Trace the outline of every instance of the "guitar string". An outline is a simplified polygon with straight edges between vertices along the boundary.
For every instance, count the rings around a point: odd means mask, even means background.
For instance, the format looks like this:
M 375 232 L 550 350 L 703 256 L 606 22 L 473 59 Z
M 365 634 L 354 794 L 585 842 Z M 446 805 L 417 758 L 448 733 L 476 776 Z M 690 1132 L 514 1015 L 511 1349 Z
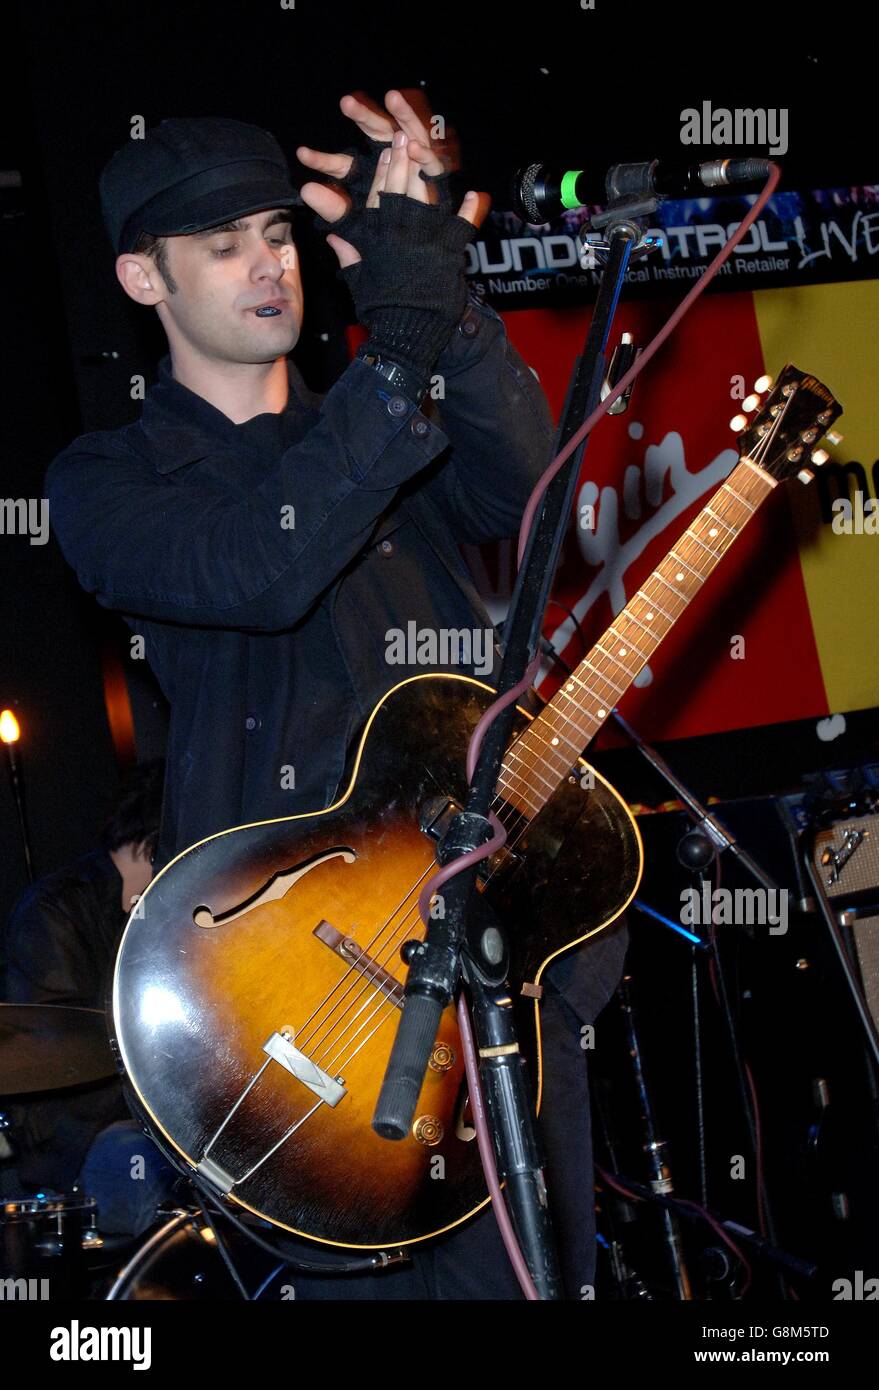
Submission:
M 414 918 L 412 916 L 412 907 L 418 910 L 416 901 L 408 911 L 400 924 L 383 946 L 382 953 L 384 960 L 377 958 L 372 961 L 365 967 L 357 968 L 357 961 L 353 962 L 346 975 L 355 974 L 357 978 L 351 981 L 347 993 L 357 986 L 358 979 L 362 986 L 360 995 L 352 1001 L 352 1006 L 356 1006 L 361 998 L 368 994 L 366 1001 L 362 1004 L 352 1019 L 346 1024 L 341 1033 L 330 1042 L 329 1040 L 332 1035 L 333 1029 L 321 1040 L 325 1045 L 324 1057 L 331 1047 L 339 1047 L 345 1035 L 364 1009 L 368 1007 L 371 1001 L 378 1000 L 377 1006 L 379 1010 L 388 998 L 381 989 L 370 992 L 370 987 L 378 977 L 377 973 L 370 974 L 370 969 L 376 967 L 380 970 L 386 966 L 399 940 L 404 937 L 417 919 L 417 910 Z M 725 553 L 725 551 L 715 552 L 712 548 L 708 547 L 695 536 L 689 536 L 689 528 L 684 533 L 677 545 L 664 559 L 675 558 L 680 560 L 686 568 L 690 568 L 698 577 L 701 585 Z M 617 665 L 622 665 L 603 648 L 600 639 L 591 650 L 589 655 L 595 655 L 603 663 L 599 666 L 593 666 L 589 663 L 592 670 L 614 689 L 619 690 L 615 683 L 610 680 L 607 674 L 610 664 Z M 677 555 L 677 549 L 683 547 L 684 541 L 695 542 L 707 550 L 711 558 L 710 564 L 703 570 L 700 565 L 699 559 L 690 545 L 685 554 Z M 382 926 L 378 929 L 369 945 L 362 950 L 361 958 L 368 953 L 369 949 L 387 930 L 399 910 L 399 905 Z M 579 738 L 579 746 L 582 746 L 583 731 L 578 728 L 576 721 L 570 718 L 557 706 L 549 706 L 562 716 L 562 726 L 573 726 L 577 731 Z M 745 506 L 749 514 L 753 514 L 754 509 L 750 504 L 750 499 L 741 497 L 732 489 L 728 487 L 727 491 L 735 502 Z M 658 576 L 658 571 L 662 565 L 663 561 L 657 571 L 654 571 L 645 583 L 645 590 L 647 584 L 658 579 L 676 598 L 681 598 L 680 593 L 670 587 L 665 580 Z M 645 663 L 650 658 L 644 655 L 637 643 L 633 641 L 625 634 L 621 634 L 626 642 L 635 650 Z M 524 758 L 520 758 L 525 764 L 529 771 L 533 772 L 541 760 L 539 750 L 535 748 L 534 752 L 537 762 L 530 764 Z M 532 806 L 527 796 L 517 791 L 518 800 L 523 801 L 535 815 L 541 808 Z M 431 861 L 428 867 L 418 880 L 414 888 L 409 890 L 409 897 L 419 886 L 428 872 L 434 867 L 436 861 Z M 723 513 L 719 518 L 723 524 L 726 517 L 730 515 L 731 502 L 725 498 Z M 510 806 L 510 802 L 502 802 L 497 796 L 492 808 L 497 811 Z M 313 1018 L 329 1001 L 334 991 L 331 991 L 331 995 L 319 1004 L 309 1017 Z M 525 831 L 523 830 L 512 840 L 508 838 L 507 845 L 511 848 L 518 843 Z M 736 527 L 732 529 L 736 535 L 749 518 L 747 514 L 743 521 L 737 521 Z M 764 447 L 759 449 L 759 453 L 766 453 L 770 436 L 765 437 L 761 443 Z M 507 751 L 507 755 L 515 749 L 520 740 L 516 739 Z M 396 1007 L 392 1005 L 385 1017 L 392 1017 Z M 526 825 L 531 823 L 513 806 L 515 813 L 526 821 Z M 314 1031 L 303 1045 L 307 1045 L 315 1036 Z M 355 1050 L 360 1051 L 368 1039 L 367 1037 Z M 650 595 L 645 592 L 643 595 L 649 602 L 653 602 Z M 775 429 L 779 426 L 781 416 L 775 420 Z M 685 608 L 691 599 L 683 599 L 683 607 Z M 521 774 L 515 774 L 520 781 L 525 781 Z M 495 871 L 491 872 L 486 882 L 490 881 Z M 358 1034 L 367 1024 L 363 1023 L 358 1030 Z M 687 563 L 692 559 L 696 562 L 693 566 Z M 672 622 L 676 622 L 680 614 L 673 617 Z M 628 617 L 623 610 L 619 617 Z M 785 412 L 790 401 L 790 397 L 785 405 Z M 755 450 L 753 457 L 757 456 L 758 450 Z M 576 710 L 580 713 L 579 706 L 575 705 Z M 624 672 L 628 674 L 627 668 L 623 667 Z M 546 710 L 541 712 L 541 716 L 546 714 Z M 630 682 L 635 676 L 629 676 Z M 568 696 L 570 703 L 575 703 Z M 354 1058 L 347 1058 L 348 1063 Z M 329 1020 L 324 1020 L 325 1026 Z M 343 983 L 345 976 L 339 984 Z M 662 635 L 658 640 L 662 641 Z M 558 788 L 552 788 L 554 792 Z M 534 727 L 530 724 L 529 729 Z M 589 735 L 590 740 L 593 735 Z M 350 1040 L 346 1046 L 350 1045 Z M 732 541 L 727 544 L 731 545 Z M 336 1011 L 335 1007 L 332 1012 Z M 561 780 L 557 785 L 561 784 Z M 374 1017 L 374 1013 L 370 1017 Z
M 335 1066 L 337 1062 L 342 1062 L 342 1053 L 352 1047 L 377 1014 L 381 1015 L 373 1028 L 356 1046 L 342 1065 L 347 1065 L 367 1043 L 384 1021 L 393 1016 L 394 1008 L 382 1009 L 387 996 L 383 991 L 368 993 L 369 985 L 375 978 L 366 968 L 364 985 L 360 996 L 364 1001 L 353 1017 L 349 1017 L 342 1029 L 331 1041 L 329 1036 L 325 1037 L 325 1051 L 318 1060 L 325 1065 Z M 417 914 L 413 905 L 410 920 L 405 920 L 396 934 L 397 938 L 408 934 L 411 926 L 417 923 Z M 376 1005 L 351 1035 L 351 1030 L 372 1002 Z M 326 1060 L 329 1052 L 334 1046 L 336 1050 L 335 1059 L 330 1064 Z M 396 943 L 393 939 L 387 943 L 386 950 L 390 953 Z
M 334 1067 L 338 1066 L 344 1069 L 365 1046 L 378 1030 L 379 1027 L 390 1018 L 394 1016 L 395 1011 L 394 1007 L 386 1009 L 382 1015 L 382 1007 L 386 997 L 384 994 L 372 995 L 377 1001 L 372 1013 L 359 1027 L 353 1038 L 349 1038 L 343 1047 L 342 1042 L 344 1035 L 348 1030 L 347 1027 L 340 1036 L 335 1039 L 335 1045 L 337 1049 L 336 1056 L 328 1062 L 324 1064 L 329 1067 Z M 376 1016 L 380 1015 L 375 1025 L 367 1035 L 355 1048 L 348 1058 L 343 1060 L 342 1055 Z M 368 1000 L 358 1011 L 358 1017 L 368 1005 Z M 404 934 L 409 928 L 409 923 L 404 923 L 403 930 Z M 704 580 L 707 576 L 707 572 L 704 574 L 699 570 L 700 577 Z M 723 556 L 722 555 L 715 555 L 715 564 Z M 725 510 L 725 515 L 729 515 L 729 504 Z M 390 942 L 388 947 L 393 950 L 393 942 Z M 748 518 L 746 517 L 744 522 L 739 525 L 744 525 Z M 747 500 L 744 504 L 748 506 Z M 493 876 L 489 874 L 489 879 Z M 341 1052 L 337 1051 L 341 1047 Z M 736 500 L 744 500 L 740 498 Z
M 700 568 L 697 572 L 700 579 L 704 582 L 704 579 L 708 577 L 708 575 L 713 568 L 715 564 L 719 562 L 725 552 L 718 553 L 714 552 L 711 548 L 704 545 L 704 542 L 700 542 L 698 537 L 694 535 L 688 539 L 694 540 L 704 548 L 713 558 L 712 563 L 709 568 L 704 573 Z M 754 451 L 754 456 L 755 460 L 759 455 L 765 454 L 767 452 L 771 438 L 771 432 L 768 437 L 763 440 L 759 442 L 757 447 Z M 730 490 L 733 496 L 738 501 L 742 502 L 749 510 L 752 515 L 756 508 L 750 508 L 750 498 L 744 498 L 746 499 L 740 498 L 731 488 Z M 738 529 L 740 529 L 746 522 L 749 519 L 747 515 L 744 522 L 737 523 Z M 641 652 L 636 643 L 631 643 L 642 657 L 645 655 Z M 696 558 L 689 549 L 687 552 L 687 559 Z M 784 410 L 781 414 L 786 413 L 787 407 L 790 402 L 788 400 L 785 404 Z M 680 547 L 683 540 L 688 538 L 686 532 L 683 538 L 682 536 L 682 541 L 678 543 Z M 775 430 L 780 427 L 780 418 L 776 423 Z M 729 514 L 729 503 L 727 503 L 725 514 Z M 686 566 L 686 562 L 682 556 L 675 558 L 680 558 Z M 603 651 L 603 648 L 601 653 L 605 656 L 608 656 L 609 654 Z M 336 1040 L 337 1046 L 341 1041 L 341 1037 Z M 393 942 L 389 943 L 391 950 L 393 946 Z M 360 1029 L 358 1029 L 358 1033 L 362 1030 L 363 1026 L 362 1024 Z M 358 1014 L 363 1011 L 362 1007 L 358 1012 Z M 720 518 L 722 522 L 724 518 Z M 404 926 L 408 926 L 408 924 L 404 924 Z M 390 1012 L 387 1016 L 391 1016 Z M 344 1036 L 344 1031 L 341 1036 Z M 366 1044 L 364 1042 L 361 1046 Z M 376 1031 L 374 1028 L 373 1033 Z M 730 540 L 730 546 L 732 543 Z M 625 640 L 629 640 L 627 637 Z M 515 745 L 511 745 L 512 748 Z M 493 875 L 489 875 L 489 879 L 490 877 Z M 372 1037 L 372 1034 L 368 1035 Z M 384 998 L 385 996 L 381 996 Z
M 322 1063 L 333 1046 L 336 1050 L 336 1058 L 340 1057 L 339 1049 L 348 1050 L 376 1015 L 380 1012 L 388 996 L 382 991 L 373 992 L 370 996 L 369 991 L 370 984 L 376 979 L 375 973 L 370 976 L 369 967 L 363 970 L 364 982 L 360 997 L 364 1001 L 354 1015 L 350 1016 L 342 1028 L 342 1032 L 330 1040 L 333 1030 L 324 1037 L 325 1050 L 317 1060 Z M 417 920 L 417 915 L 413 912 L 417 905 L 416 903 L 391 938 L 385 945 L 385 953 L 389 956 L 399 938 L 408 934 L 411 925 Z M 374 1029 L 360 1043 L 353 1054 L 347 1059 L 348 1063 L 362 1048 L 385 1019 L 393 1015 L 394 1007 L 385 1011 L 384 1017 L 380 1018 Z M 346 1034 L 349 1034 L 359 1018 L 374 1000 L 376 1005 L 372 1013 L 362 1022 L 351 1037 L 346 1038 Z M 699 578 L 704 579 L 708 575 L 699 570 Z M 687 551 L 688 558 L 696 558 Z M 604 657 L 609 657 L 609 653 L 603 653 Z M 359 1001 L 355 998 L 354 1002 L 355 1006 Z M 332 1065 L 336 1064 L 334 1059 Z
M 410 928 L 411 923 L 409 919 L 412 910 L 411 907 L 404 917 L 400 925 L 385 944 L 384 948 L 385 958 L 384 962 L 378 959 L 370 962 L 366 967 L 358 970 L 356 961 L 352 962 L 346 975 L 342 977 L 342 981 L 338 982 L 335 988 L 326 999 L 316 1006 L 309 1018 L 304 1026 L 328 1003 L 336 989 L 342 984 L 347 976 L 354 976 L 349 984 L 348 989 L 345 993 L 350 993 L 352 988 L 356 988 L 356 984 L 359 980 L 362 984 L 361 995 L 352 1002 L 355 1006 L 358 1002 L 358 998 L 362 998 L 364 994 L 368 992 L 370 985 L 379 977 L 379 973 L 387 963 L 400 937 L 406 934 Z M 666 560 L 672 557 L 681 561 L 685 567 L 690 569 L 696 574 L 700 581 L 700 586 L 708 576 L 714 567 L 725 554 L 725 550 L 718 553 L 701 541 L 698 536 L 689 534 L 692 528 L 692 526 L 684 532 L 676 547 L 673 548 L 665 558 Z M 768 452 L 768 449 L 773 436 L 780 429 L 781 423 L 793 399 L 793 393 L 791 393 L 786 400 L 784 405 L 778 417 L 774 419 L 772 427 L 758 444 L 752 456 L 756 461 L 758 457 Z M 682 555 L 677 555 L 677 548 L 682 546 L 685 541 L 692 543 L 694 541 L 712 557 L 709 565 L 703 572 L 698 556 L 692 551 L 692 545 L 690 545 L 686 553 L 686 558 Z M 524 820 L 526 825 L 530 823 L 525 816 L 508 802 L 502 801 L 500 797 L 496 797 L 492 809 L 499 813 L 503 809 L 512 809 L 517 818 Z M 364 1003 L 354 1016 L 353 1020 L 349 1020 L 347 1024 L 340 1035 L 336 1037 L 330 1046 L 334 1045 L 338 1047 L 344 1035 L 350 1028 L 363 1009 L 368 1007 L 369 999 Z M 757 508 L 751 508 L 749 497 L 742 497 L 731 488 L 727 487 L 728 492 L 736 502 L 745 506 L 748 510 L 748 514 L 752 514 Z M 400 909 L 401 903 L 394 911 L 382 926 L 377 931 L 369 944 L 370 946 L 375 944 L 379 937 L 389 928 L 393 918 Z M 614 665 L 621 665 L 615 658 L 611 657 L 601 644 L 601 638 L 588 655 L 597 654 L 595 650 L 597 646 L 602 658 L 605 662 L 613 662 Z M 614 682 L 610 681 L 606 673 L 607 667 L 604 665 L 597 667 L 592 666 L 591 662 L 586 661 L 594 672 L 604 679 L 604 683 L 611 685 L 611 687 L 618 690 Z M 650 658 L 645 656 L 636 642 L 629 638 L 627 634 L 622 633 L 623 638 L 638 654 L 645 662 Z M 417 881 L 413 889 L 410 888 L 408 896 L 417 890 L 418 886 L 422 883 L 427 873 L 429 873 L 435 861 L 431 861 L 424 872 Z M 577 729 L 577 723 L 564 714 L 560 707 L 557 706 L 553 707 L 556 713 L 562 714 L 563 725 L 571 725 Z M 381 989 L 373 992 L 370 998 L 379 1000 L 379 1007 L 381 1007 L 381 1003 L 387 999 L 386 993 Z M 531 811 L 535 814 L 539 811 L 540 807 L 534 808 L 531 804 L 527 797 L 517 792 L 520 801 L 524 801 Z M 723 514 L 718 517 L 722 524 L 725 524 L 725 517 L 729 515 L 730 507 L 729 499 L 725 499 L 725 505 Z M 517 834 L 515 839 L 511 840 L 508 833 L 507 845 L 511 847 L 519 842 L 525 832 L 524 829 Z M 741 528 L 749 518 L 747 514 L 743 522 L 736 520 L 736 526 L 728 528 L 734 531 L 734 539 Z M 521 740 L 521 736 L 512 742 L 507 752 L 507 756 L 515 749 Z M 660 566 L 649 577 L 645 584 L 657 579 Z M 680 597 L 677 591 L 673 590 L 664 579 L 659 579 L 676 597 Z M 524 759 L 520 757 L 520 761 L 524 761 L 527 768 L 532 772 L 536 769 L 536 764 L 529 764 Z M 361 960 L 367 953 L 369 946 L 368 946 L 361 951 Z M 338 1001 L 332 1012 L 335 1012 L 339 1005 L 344 999 L 343 995 L 342 1000 Z M 652 602 L 650 594 L 644 593 L 642 596 Z M 370 977 L 369 970 L 377 966 L 377 970 Z M 693 595 L 684 600 L 684 607 L 686 607 Z M 577 731 L 580 736 L 580 743 L 582 747 L 582 732 L 578 727 Z M 493 870 L 488 876 L 486 883 L 495 875 Z M 393 1006 L 386 1016 L 390 1017 L 393 1016 Z M 692 559 L 696 561 L 696 565 L 689 565 L 688 561 Z M 579 706 L 568 697 L 570 703 L 575 704 L 579 714 Z M 539 750 L 535 750 L 536 758 L 540 760 Z M 628 618 L 629 615 L 625 614 L 625 609 L 620 616 Z M 678 614 L 670 621 L 675 622 L 680 615 Z M 330 1021 L 326 1018 L 323 1022 L 325 1026 Z M 701 518 L 702 514 L 695 519 L 693 524 Z M 520 774 L 516 774 L 520 780 L 524 780 Z M 360 1032 L 365 1025 L 361 1024 L 361 1028 L 357 1031 Z M 629 681 L 634 678 L 634 675 L 630 675 Z M 553 795 L 557 788 L 553 787 Z M 625 667 L 623 667 L 624 672 L 628 673 Z M 717 491 L 722 491 L 724 485 Z M 327 1041 L 329 1034 L 323 1040 Z M 561 778 L 557 785 L 561 785 Z M 528 728 L 533 728 L 533 725 L 529 725 Z M 663 635 L 657 640 L 661 641 Z M 315 1037 L 313 1032 L 311 1038 Z M 546 710 L 540 713 L 545 714 Z M 405 897 L 402 902 L 405 903 Z M 417 903 L 413 906 L 417 907 Z M 732 541 L 728 543 L 731 545 Z
M 712 571 L 715 566 L 725 554 L 727 549 L 731 546 L 732 540 L 728 543 L 720 553 L 716 553 L 709 547 L 699 540 L 698 536 L 689 534 L 692 527 L 687 529 L 681 539 L 677 544 L 681 547 L 685 541 L 695 541 L 703 547 L 708 553 L 712 557 L 708 569 L 703 573 L 700 567 L 697 557 L 691 554 L 691 547 L 687 552 L 687 560 L 684 560 L 683 556 L 677 556 L 674 547 L 665 558 L 666 560 L 671 557 L 679 558 L 686 568 L 690 568 L 696 574 L 700 581 L 700 586 Z M 759 498 L 755 506 L 751 507 L 750 502 L 750 497 L 741 498 L 730 486 L 725 489 L 734 498 L 736 502 L 740 503 L 746 507 L 746 515 L 743 522 L 736 520 L 735 526 L 730 528 L 733 532 L 733 539 L 737 538 L 740 531 L 757 509 L 760 504 L 765 498 Z M 763 446 L 762 450 L 759 443 L 752 456 L 756 460 L 759 455 L 767 453 L 772 436 L 780 427 L 785 414 L 793 399 L 793 393 L 790 394 L 782 410 L 776 418 L 773 428 L 766 432 L 768 433 L 761 442 Z M 379 1017 L 378 1021 L 372 1030 L 355 1049 L 352 1054 L 343 1065 L 348 1065 L 353 1059 L 366 1045 L 372 1036 L 377 1032 L 379 1027 L 390 1018 L 394 1016 L 395 1010 L 393 1006 L 385 1012 L 384 1016 Z M 502 809 L 508 810 L 512 809 L 516 818 L 525 821 L 526 828 L 530 823 L 523 813 L 509 803 L 496 796 L 492 808 L 497 810 L 499 816 Z M 364 1022 L 358 1030 L 358 1033 L 362 1031 L 381 1009 L 383 1003 L 387 997 L 385 993 L 381 991 L 376 991 L 372 998 L 378 998 L 378 1002 L 369 1019 Z M 614 664 L 619 665 L 602 646 L 602 639 L 599 639 L 588 655 L 591 656 L 597 647 L 603 658 L 609 661 L 614 661 Z M 663 561 L 645 582 L 645 585 L 658 578 L 672 593 L 676 593 L 659 574 Z M 432 859 L 416 883 L 415 887 L 409 891 L 408 897 L 417 890 L 418 886 L 432 869 L 436 860 Z M 605 683 L 610 684 L 612 688 L 616 688 L 613 682 L 606 676 L 604 667 L 598 668 L 592 666 L 587 657 L 585 663 L 591 669 L 604 677 Z M 560 706 L 552 706 L 551 702 L 549 707 L 553 708 L 554 712 L 562 715 L 563 725 L 571 724 L 577 729 L 576 721 L 569 719 L 563 712 Z M 373 941 L 377 940 L 393 919 L 401 905 L 398 905 L 385 924 L 375 935 Z M 648 660 L 635 642 L 633 642 L 625 633 L 621 634 L 626 642 L 633 646 L 638 655 L 644 658 L 644 661 Z M 407 921 L 408 916 L 412 909 L 410 908 L 405 915 L 401 926 L 394 935 L 398 936 L 401 932 L 405 933 L 409 928 Z M 724 519 L 729 513 L 730 504 L 727 498 L 725 504 L 722 508 L 722 514 L 717 517 L 724 525 Z M 524 828 L 516 837 L 514 841 L 510 841 L 508 833 L 507 841 L 508 845 L 518 844 L 525 832 Z M 505 760 L 511 751 L 520 741 L 522 736 L 520 735 L 510 746 L 505 755 Z M 695 594 L 686 596 L 681 613 L 684 611 Z M 524 801 L 527 806 L 533 811 L 527 796 L 523 796 L 519 794 L 519 801 Z M 393 950 L 394 941 L 392 936 L 391 941 L 387 943 L 386 950 L 390 951 Z M 697 559 L 697 566 L 691 566 L 686 563 L 690 558 Z M 637 593 L 652 602 L 649 594 L 644 594 L 642 590 L 637 591 Z M 562 782 L 563 778 L 560 778 L 559 781 L 551 794 L 555 793 Z M 677 614 L 670 621 L 673 626 L 681 614 Z M 323 1005 L 318 1005 L 310 1017 L 313 1017 L 315 1013 L 319 1012 Z M 625 692 L 634 676 L 630 676 L 627 684 L 623 689 Z M 494 869 L 488 875 L 487 883 L 494 875 Z M 706 509 L 703 507 L 701 515 L 695 519 L 697 521 L 703 516 Z M 666 634 L 661 634 L 657 641 L 657 646 L 659 641 L 663 640 Z M 718 491 L 718 495 L 723 490 L 726 485 L 724 483 Z M 364 1004 L 358 1012 L 359 1014 L 369 1004 Z M 337 1038 L 336 1042 L 337 1048 L 341 1042 L 341 1038 Z M 351 1027 L 349 1023 L 342 1035 Z M 413 907 L 417 910 L 418 905 L 417 900 Z M 539 751 L 535 750 L 538 757 L 539 759 Z M 622 616 L 628 617 L 624 611 Z M 406 899 L 404 898 L 401 903 L 405 903 Z M 709 516 L 716 514 L 709 512 Z M 585 686 L 586 682 L 579 682 Z M 547 713 L 545 709 L 541 714 Z M 364 988 L 369 988 L 367 983 Z M 329 1065 L 337 1065 L 334 1062 Z M 529 724 L 528 728 L 534 727 Z M 349 1042 L 346 1046 L 350 1046 L 350 1039 Z M 348 974 L 352 973 L 350 968 Z M 577 733 L 582 733 L 579 729 Z M 593 734 L 587 742 L 590 741 Z M 537 808 L 538 811 L 543 808 Z M 624 672 L 627 668 L 623 668 Z

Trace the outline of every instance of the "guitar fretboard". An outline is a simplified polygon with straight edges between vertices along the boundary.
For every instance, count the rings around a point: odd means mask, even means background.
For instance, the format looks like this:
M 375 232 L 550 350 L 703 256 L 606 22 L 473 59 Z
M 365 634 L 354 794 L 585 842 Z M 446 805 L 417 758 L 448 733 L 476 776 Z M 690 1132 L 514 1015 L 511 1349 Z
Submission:
M 579 757 L 617 703 L 774 486 L 775 480 L 747 458 L 741 460 L 675 545 L 636 593 L 549 703 L 507 750 L 497 787 L 504 800 L 529 819 L 538 813 L 576 765 Z

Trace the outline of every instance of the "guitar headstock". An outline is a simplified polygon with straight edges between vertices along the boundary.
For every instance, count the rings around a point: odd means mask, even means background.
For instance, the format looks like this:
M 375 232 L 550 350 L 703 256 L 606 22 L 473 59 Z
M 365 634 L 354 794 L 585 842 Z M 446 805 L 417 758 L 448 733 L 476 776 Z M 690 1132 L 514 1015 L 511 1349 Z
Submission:
M 829 430 L 828 442 L 839 443 L 842 436 L 829 429 L 842 412 L 842 408 L 827 388 L 815 377 L 787 363 L 773 385 L 770 377 L 762 377 L 755 383 L 754 392 L 742 404 L 742 412 L 729 423 L 739 435 L 737 445 L 740 457 L 746 457 L 780 482 L 795 474 L 806 484 L 812 480 L 815 469 L 828 460 L 828 454 L 818 446 Z

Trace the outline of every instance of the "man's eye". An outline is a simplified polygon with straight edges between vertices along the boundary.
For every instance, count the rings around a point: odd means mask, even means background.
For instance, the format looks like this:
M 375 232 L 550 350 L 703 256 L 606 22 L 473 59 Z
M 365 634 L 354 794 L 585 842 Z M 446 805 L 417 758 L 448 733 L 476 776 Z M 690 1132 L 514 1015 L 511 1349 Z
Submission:
M 235 249 L 234 245 L 226 247 L 214 249 L 213 254 L 214 256 L 221 257 L 228 255 Z

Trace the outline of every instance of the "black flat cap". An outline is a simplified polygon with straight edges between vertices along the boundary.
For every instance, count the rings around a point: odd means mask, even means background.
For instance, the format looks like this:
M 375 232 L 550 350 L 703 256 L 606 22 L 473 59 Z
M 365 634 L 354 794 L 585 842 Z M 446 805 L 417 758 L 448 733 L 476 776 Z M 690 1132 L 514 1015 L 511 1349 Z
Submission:
M 288 165 L 279 144 L 270 133 L 256 126 L 225 118 L 171 118 L 150 129 L 142 139 L 131 139 L 109 160 L 100 177 L 100 196 L 104 221 L 117 254 L 132 250 L 142 230 L 156 236 L 193 233 L 268 207 L 305 206 L 297 190 L 292 187 Z

